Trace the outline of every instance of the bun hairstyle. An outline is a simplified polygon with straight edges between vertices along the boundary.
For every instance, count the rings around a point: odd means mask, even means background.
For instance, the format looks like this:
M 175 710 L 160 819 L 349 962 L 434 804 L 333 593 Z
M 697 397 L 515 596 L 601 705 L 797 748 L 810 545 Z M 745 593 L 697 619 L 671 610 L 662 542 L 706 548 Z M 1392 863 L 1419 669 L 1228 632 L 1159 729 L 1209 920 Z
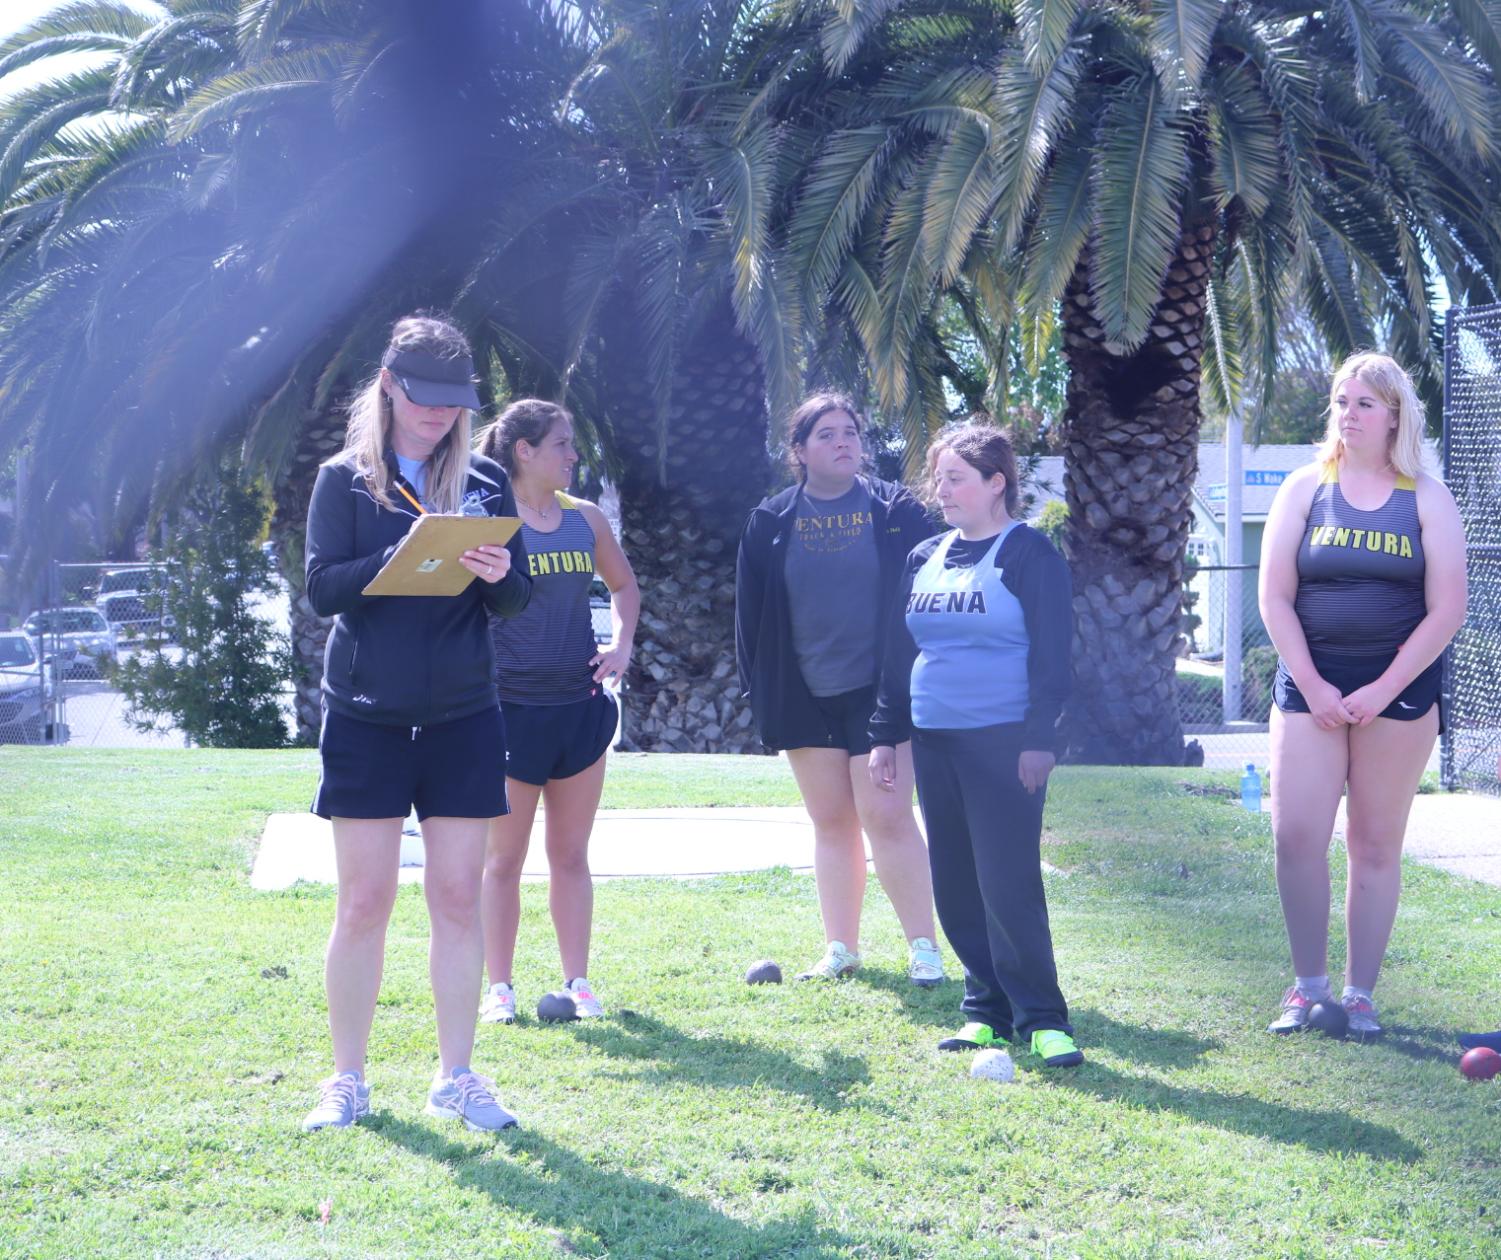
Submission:
M 561 405 L 540 399 L 527 398 L 515 401 L 505 408 L 495 422 L 484 431 L 479 444 L 479 453 L 500 463 L 508 474 L 515 475 L 515 444 L 523 440 L 533 447 L 539 446 L 558 421 L 572 422 L 572 414 Z
M 788 463 L 793 472 L 806 481 L 806 465 L 797 457 L 796 448 L 804 446 L 817 423 L 824 416 L 835 411 L 846 412 L 853 420 L 857 430 L 863 437 L 867 427 L 865 419 L 852 398 L 844 392 L 824 391 L 809 396 L 792 413 L 787 422 L 786 433 Z
M 946 450 L 951 451 L 973 467 L 988 481 L 998 474 L 1005 478 L 1004 505 L 1008 516 L 1017 519 L 1020 503 L 1020 490 L 1014 446 L 1006 433 L 989 421 L 972 418 L 964 422 L 948 427 L 936 435 L 927 452 L 926 465 L 928 489 L 931 495 L 938 456 Z
M 352 461 L 376 501 L 388 510 L 398 510 L 391 489 L 391 476 L 385 459 L 393 420 L 393 403 L 383 384 L 380 368 L 360 385 L 350 401 L 344 448 L 328 462 Z M 454 424 L 430 456 L 426 493 L 430 508 L 437 513 L 458 513 L 468 478 L 472 411 L 462 407 Z M 423 311 L 399 319 L 392 328 L 386 351 L 422 351 L 443 359 L 472 357 L 468 339 L 450 319 L 435 312 Z
M 1380 353 L 1364 352 L 1348 357 L 1335 372 L 1331 384 L 1326 435 L 1318 450 L 1318 462 L 1326 468 L 1337 463 L 1345 452 L 1334 401 L 1342 386 L 1351 379 L 1358 380 L 1372 390 L 1398 420 L 1390 440 L 1390 462 L 1399 474 L 1416 479 L 1423 470 L 1422 440 L 1425 428 L 1425 412 L 1409 373 L 1391 357 Z

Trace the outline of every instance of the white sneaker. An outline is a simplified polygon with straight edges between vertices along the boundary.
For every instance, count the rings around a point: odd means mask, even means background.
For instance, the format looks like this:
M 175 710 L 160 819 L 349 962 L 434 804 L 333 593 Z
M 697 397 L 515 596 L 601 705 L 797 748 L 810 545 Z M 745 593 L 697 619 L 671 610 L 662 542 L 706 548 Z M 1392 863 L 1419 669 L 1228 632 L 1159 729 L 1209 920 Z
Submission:
M 797 980 L 835 980 L 844 978 L 854 974 L 861 964 L 861 955 L 847 949 L 844 943 L 836 940 L 828 943 L 824 955 L 810 968 L 797 976 Z
M 513 1024 L 516 1019 L 516 995 L 512 985 L 504 983 L 491 984 L 483 996 L 479 1013 L 479 1023 Z
M 586 977 L 578 977 L 568 982 L 565 988 L 574 998 L 577 1017 L 582 1019 L 603 1017 L 604 1012 L 601 1004 L 593 993 L 589 982 Z
M 941 956 L 935 942 L 928 938 L 920 937 L 912 939 L 909 945 L 909 979 L 916 987 L 929 988 L 942 984 L 945 978 Z

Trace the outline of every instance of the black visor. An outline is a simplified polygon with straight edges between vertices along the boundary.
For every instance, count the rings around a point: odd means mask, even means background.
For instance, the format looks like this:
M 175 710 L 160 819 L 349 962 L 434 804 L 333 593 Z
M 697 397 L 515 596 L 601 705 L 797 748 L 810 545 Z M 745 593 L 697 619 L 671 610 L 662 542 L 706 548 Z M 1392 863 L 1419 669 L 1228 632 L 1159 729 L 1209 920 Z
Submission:
M 420 405 L 434 407 L 455 406 L 478 410 L 482 405 L 474 384 L 474 365 L 471 356 L 445 358 L 420 350 L 388 350 L 381 364 L 392 372 L 411 401 Z

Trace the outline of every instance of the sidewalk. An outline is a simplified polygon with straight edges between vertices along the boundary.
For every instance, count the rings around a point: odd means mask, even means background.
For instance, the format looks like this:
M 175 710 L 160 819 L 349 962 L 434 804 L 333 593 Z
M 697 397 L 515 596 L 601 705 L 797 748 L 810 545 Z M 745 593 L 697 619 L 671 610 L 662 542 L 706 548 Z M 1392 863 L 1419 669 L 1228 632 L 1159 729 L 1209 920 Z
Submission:
M 600 811 L 590 845 L 590 863 L 596 878 L 653 877 L 691 878 L 785 866 L 799 871 L 812 869 L 813 829 L 801 807 L 773 808 L 702 808 Z M 1437 793 L 1416 796 L 1409 822 L 1406 850 L 1407 857 L 1469 878 L 1501 886 L 1501 798 L 1472 794 Z M 250 882 L 258 890 L 287 889 L 299 881 L 336 882 L 330 824 L 309 813 L 271 815 L 258 849 Z M 541 839 L 540 821 L 523 869 L 523 879 L 546 878 L 546 858 Z M 402 880 L 421 879 L 421 839 L 411 835 L 404 838 Z M 1345 821 L 1342 803 L 1335 829 L 1343 836 Z

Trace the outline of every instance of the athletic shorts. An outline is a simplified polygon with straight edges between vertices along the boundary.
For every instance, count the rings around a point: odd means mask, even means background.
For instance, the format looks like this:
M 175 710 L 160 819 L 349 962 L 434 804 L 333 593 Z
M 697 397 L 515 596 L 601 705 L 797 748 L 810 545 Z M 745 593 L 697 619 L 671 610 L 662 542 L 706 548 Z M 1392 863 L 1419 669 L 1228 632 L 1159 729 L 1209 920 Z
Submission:
M 827 697 L 811 697 L 819 720 L 816 726 L 796 733 L 797 737 L 786 744 L 788 750 L 810 747 L 842 749 L 852 756 L 867 756 L 871 749 L 868 727 L 875 708 L 876 686 L 872 684 L 849 692 Z
M 1311 657 L 1320 677 L 1338 688 L 1344 697 L 1378 679 L 1391 664 L 1395 654 L 1384 653 L 1371 656 L 1354 656 L 1312 652 Z M 1442 656 L 1408 685 L 1378 716 L 1403 721 L 1416 720 L 1426 715 L 1439 698 L 1442 680 Z M 1274 703 L 1285 713 L 1309 713 L 1308 705 L 1283 663 L 1279 660 L 1273 688 Z
M 540 787 L 551 780 L 570 778 L 594 765 L 610 746 L 617 728 L 618 712 L 614 698 L 602 686 L 588 699 L 561 705 L 524 705 L 501 701 L 507 736 L 505 776 Z
M 418 728 L 371 723 L 325 708 L 319 744 L 322 772 L 311 811 L 320 816 L 364 819 L 406 817 L 414 804 L 419 819 L 433 817 L 488 818 L 508 814 L 504 778 L 495 769 L 505 758 L 506 730 L 498 707 L 448 722 Z

